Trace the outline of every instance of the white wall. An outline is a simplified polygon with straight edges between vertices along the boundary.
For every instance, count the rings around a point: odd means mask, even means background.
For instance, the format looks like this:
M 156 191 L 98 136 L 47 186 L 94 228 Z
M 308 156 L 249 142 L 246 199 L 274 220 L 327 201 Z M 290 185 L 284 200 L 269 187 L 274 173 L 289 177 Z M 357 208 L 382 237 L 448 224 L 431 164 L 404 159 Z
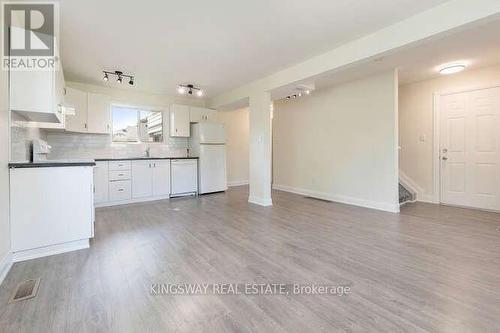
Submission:
M 2 282 L 7 270 L 10 266 L 10 236 L 9 213 L 9 172 L 8 168 L 9 154 L 9 127 L 8 104 L 8 96 L 7 73 L 6 71 L 0 70 L 0 283 Z
M 229 186 L 248 184 L 249 176 L 249 112 L 248 107 L 233 111 L 222 111 L 218 112 L 218 121 L 225 124 L 226 136 L 227 168 L 227 179 Z
M 500 86 L 500 65 L 472 71 L 465 71 L 461 73 L 401 86 L 399 90 L 399 110 L 400 144 L 402 148 L 400 154 L 400 170 L 421 188 L 421 193 L 418 193 L 419 200 L 432 201 L 434 196 L 433 183 L 433 97 L 434 93 L 449 92 L 494 86 Z
M 397 162 L 397 72 L 391 71 L 379 75 L 336 86 L 314 91 L 312 95 L 293 100 L 275 103 L 273 123 L 273 175 L 275 187 L 321 198 L 391 211 L 399 211 L 397 188 L 398 169 Z

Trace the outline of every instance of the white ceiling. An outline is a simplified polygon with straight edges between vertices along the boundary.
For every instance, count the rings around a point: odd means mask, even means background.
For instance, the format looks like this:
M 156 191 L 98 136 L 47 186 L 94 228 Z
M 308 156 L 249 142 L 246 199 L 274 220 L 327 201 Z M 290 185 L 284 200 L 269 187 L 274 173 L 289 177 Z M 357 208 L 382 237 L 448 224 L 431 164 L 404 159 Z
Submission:
M 440 76 L 438 69 L 444 64 L 462 62 L 467 64 L 466 71 L 487 67 L 493 65 L 500 64 L 500 18 L 480 24 L 466 30 L 452 32 L 438 39 L 429 40 L 410 47 L 392 51 L 388 54 L 343 68 L 332 72 L 324 73 L 316 77 L 309 78 L 307 81 L 295 83 L 285 87 L 281 87 L 273 91 L 273 99 L 280 99 L 291 93 L 299 84 L 314 84 L 317 89 L 354 80 L 395 68 L 399 68 L 399 83 L 402 85 L 423 80 L 435 78 Z
M 98 84 L 104 84 L 101 79 L 103 69 L 129 72 L 136 75 L 136 86 L 130 89 L 172 95 L 178 83 L 194 83 L 203 87 L 209 97 L 275 72 L 329 50 L 337 46 L 399 21 L 416 13 L 445 2 L 446 0 L 256 0 L 249 1 L 229 0 L 201 0 L 181 1 L 159 0 L 144 1 L 118 0 L 62 0 L 60 4 L 61 12 L 61 56 L 67 80 Z

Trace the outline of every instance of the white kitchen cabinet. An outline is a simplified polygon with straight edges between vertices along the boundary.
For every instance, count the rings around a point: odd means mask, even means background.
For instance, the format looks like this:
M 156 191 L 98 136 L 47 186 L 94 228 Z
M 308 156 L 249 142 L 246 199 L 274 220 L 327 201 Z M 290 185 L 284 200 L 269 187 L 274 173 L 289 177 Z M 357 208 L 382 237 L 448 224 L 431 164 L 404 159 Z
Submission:
M 176 196 L 192 194 L 198 194 L 198 168 L 196 159 L 181 159 L 177 160 L 171 160 L 171 195 Z
M 154 160 L 153 163 L 153 176 L 152 174 L 153 182 L 153 196 L 168 196 L 170 193 L 170 175 L 171 169 L 170 160 Z
M 11 248 L 13 253 L 14 261 L 19 261 L 52 254 L 84 248 L 89 246 L 88 240 L 92 237 L 93 231 L 93 166 L 70 166 L 66 167 L 17 168 L 10 169 L 10 204 Z
M 153 184 L 152 175 L 153 175 L 152 166 L 152 162 L 149 160 L 143 160 L 139 161 L 132 161 L 132 197 L 135 198 L 148 197 L 152 196 L 153 192 L 152 188 Z
M 61 66 L 56 46 L 55 68 L 40 70 L 11 70 L 9 73 L 9 90 L 10 97 L 9 99 L 11 111 L 20 115 L 29 122 L 50 123 L 54 123 L 58 124 L 62 122 L 62 98 L 62 94 L 64 87 L 64 79 L 62 71 L 56 69 Z M 24 34 L 24 29 L 16 27 L 11 27 L 11 33 L 20 33 Z
M 190 122 L 193 123 L 212 122 L 216 122 L 217 112 L 218 111 L 211 109 L 199 107 L 190 107 Z
M 73 132 L 87 132 L 87 120 L 88 100 L 87 93 L 80 90 L 69 87 L 66 88 L 65 104 L 75 109 L 75 115 L 66 115 L 65 119 L 66 125 L 66 130 Z
M 169 196 L 170 192 L 170 160 L 142 160 L 140 161 L 132 161 L 132 173 L 131 177 L 132 181 L 132 198 L 159 197 Z
M 95 175 L 95 182 L 102 184 L 107 180 L 108 195 L 108 199 L 104 201 L 96 200 L 96 206 L 100 207 L 154 200 L 169 199 L 171 191 L 171 164 L 170 159 L 140 159 L 138 160 L 113 160 L 105 162 L 96 162 L 97 166 L 107 166 L 107 174 L 105 175 L 105 167 L 96 170 Z M 104 198 L 104 195 L 97 195 L 97 188 L 95 197 Z M 192 174 L 188 172 L 188 177 L 192 178 Z M 191 178 L 188 182 L 193 182 Z
M 131 194 L 131 180 L 123 180 L 121 181 L 110 181 L 109 184 L 109 197 L 110 201 L 124 201 L 132 199 Z
M 109 170 L 112 171 L 130 170 L 131 168 L 131 161 L 127 160 L 120 160 L 116 161 L 109 161 Z
M 190 110 L 189 106 L 183 105 L 170 105 L 170 137 L 190 137 Z
M 101 203 L 109 201 L 109 194 L 108 190 L 109 182 L 109 175 L 108 162 L 104 161 L 105 162 L 96 162 L 96 166 L 94 168 L 94 203 Z
M 89 93 L 70 87 L 66 87 L 65 105 L 73 107 L 75 110 L 75 115 L 66 115 L 66 130 L 72 132 L 100 134 L 109 134 L 111 131 L 111 110 L 110 112 L 111 101 L 110 97 L 105 95 L 99 94 Z
M 100 134 L 109 134 L 111 130 L 111 109 L 110 111 L 111 103 L 111 98 L 107 95 L 91 93 L 88 93 L 87 114 L 87 132 L 91 133 Z

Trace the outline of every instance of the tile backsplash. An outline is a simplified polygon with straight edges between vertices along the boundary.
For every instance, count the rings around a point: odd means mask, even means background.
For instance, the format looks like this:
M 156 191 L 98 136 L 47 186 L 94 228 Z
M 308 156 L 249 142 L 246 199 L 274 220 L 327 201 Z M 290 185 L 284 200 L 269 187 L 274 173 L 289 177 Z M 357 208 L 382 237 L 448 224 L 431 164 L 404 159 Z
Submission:
M 110 135 L 76 133 L 62 132 L 50 132 L 46 134 L 48 144 L 53 147 L 48 157 L 50 159 L 83 159 L 106 158 L 122 158 L 144 156 L 146 148 L 150 147 L 150 155 L 156 157 L 182 157 L 187 155 L 188 140 L 185 138 L 174 138 L 166 137 L 164 143 L 120 143 L 112 142 Z
M 44 131 L 37 128 L 29 128 L 16 125 L 11 127 L 11 154 L 10 161 L 15 162 L 25 162 L 31 160 L 31 143 L 33 139 L 38 138 L 46 140 L 45 133 Z

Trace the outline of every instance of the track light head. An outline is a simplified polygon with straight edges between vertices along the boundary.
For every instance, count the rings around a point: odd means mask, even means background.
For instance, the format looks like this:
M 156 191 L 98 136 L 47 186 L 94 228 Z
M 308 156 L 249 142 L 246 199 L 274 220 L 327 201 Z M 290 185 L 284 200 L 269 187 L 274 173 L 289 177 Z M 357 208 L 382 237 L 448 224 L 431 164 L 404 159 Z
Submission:
M 134 79 L 132 76 L 129 81 L 129 85 L 134 85 Z
M 117 82 L 121 84 L 123 81 L 123 80 L 122 76 L 118 76 Z
M 103 81 L 107 82 L 109 79 L 108 73 L 105 73 L 103 79 Z
M 204 93 L 202 89 L 193 85 L 194 84 L 180 84 L 177 89 L 178 93 L 182 95 L 182 94 L 195 95 L 198 97 L 202 97 Z

